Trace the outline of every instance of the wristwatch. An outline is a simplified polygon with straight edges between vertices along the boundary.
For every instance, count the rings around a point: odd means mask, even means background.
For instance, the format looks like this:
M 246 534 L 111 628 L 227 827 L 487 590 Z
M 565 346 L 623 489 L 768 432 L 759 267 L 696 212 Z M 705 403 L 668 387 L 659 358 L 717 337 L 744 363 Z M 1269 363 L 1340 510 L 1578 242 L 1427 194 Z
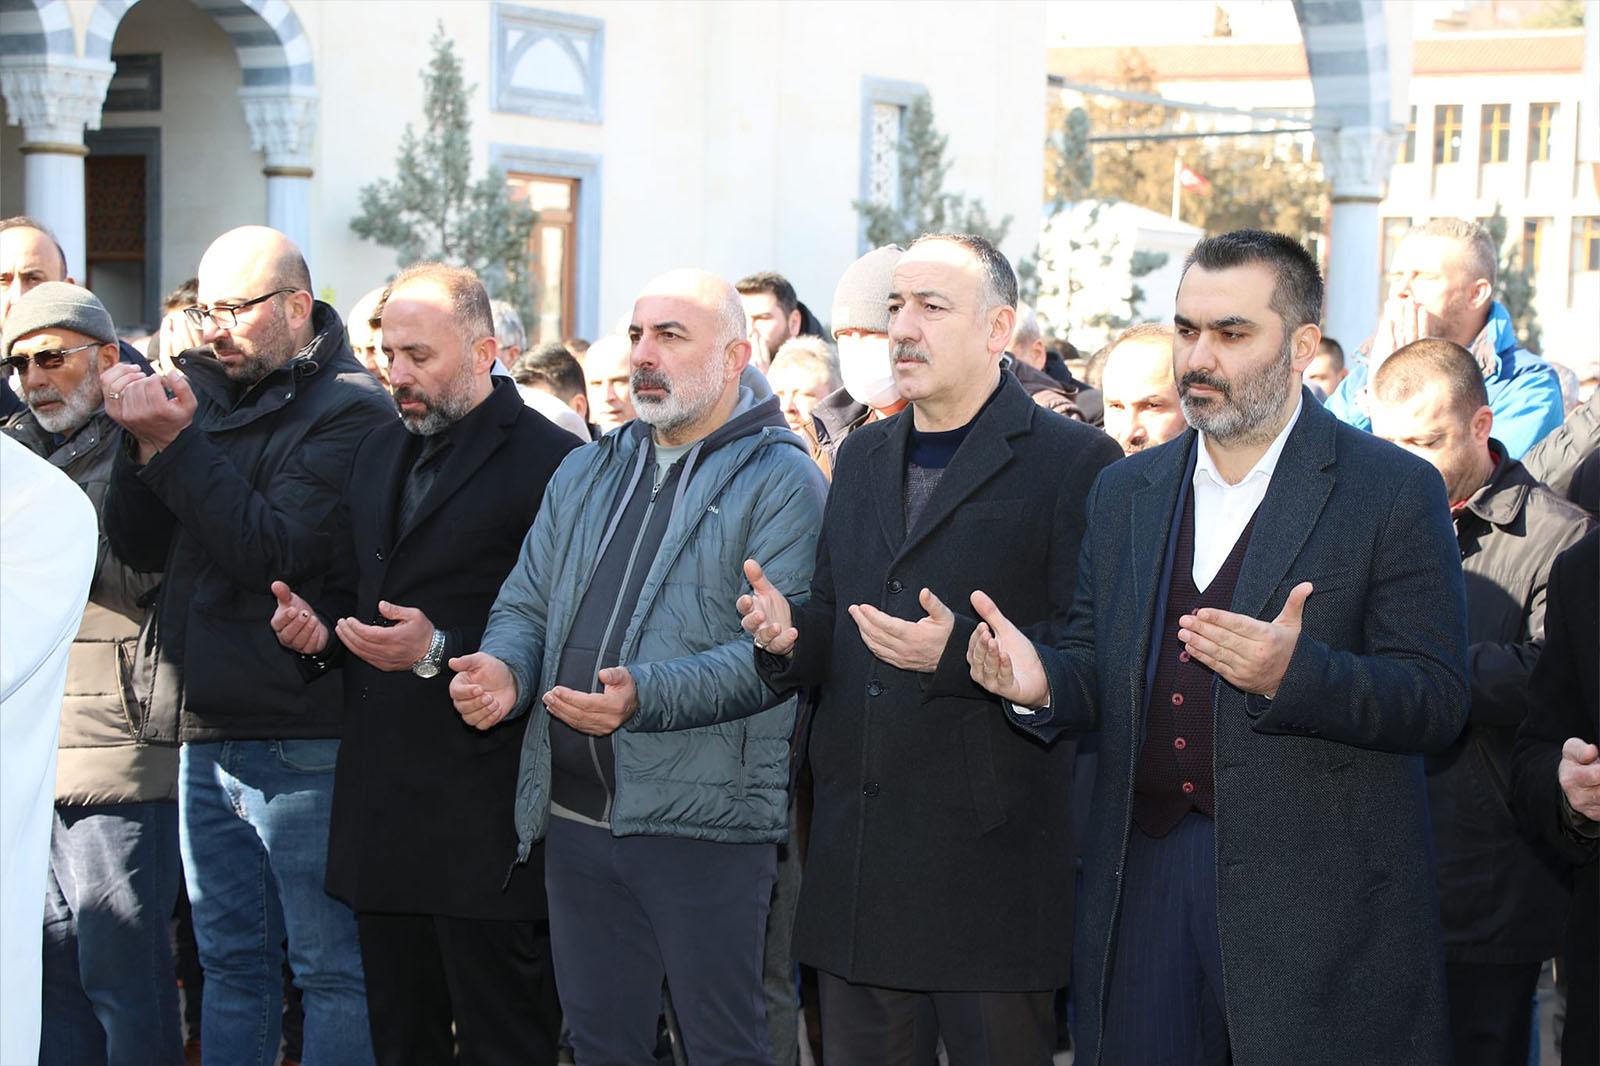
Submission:
M 412 673 L 419 678 L 426 679 L 433 678 L 439 673 L 446 641 L 444 631 L 434 628 L 428 651 L 410 667 Z

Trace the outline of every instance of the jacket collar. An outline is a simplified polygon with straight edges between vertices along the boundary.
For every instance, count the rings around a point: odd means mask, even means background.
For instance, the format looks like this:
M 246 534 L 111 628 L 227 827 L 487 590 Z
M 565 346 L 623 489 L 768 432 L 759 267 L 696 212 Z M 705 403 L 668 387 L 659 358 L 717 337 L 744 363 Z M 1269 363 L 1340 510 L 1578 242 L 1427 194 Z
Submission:
M 119 427 L 101 407 L 94 412 L 85 424 L 59 444 L 54 434 L 44 430 L 31 410 L 24 410 L 7 423 L 6 430 L 21 443 L 59 468 L 65 468 L 84 456 L 92 453 L 117 434 Z
M 1503 527 L 1514 523 L 1521 513 L 1532 490 L 1537 483 L 1520 462 L 1510 458 L 1500 442 L 1491 438 L 1489 444 L 1498 459 L 1497 466 L 1489 481 L 1468 499 L 1464 506 L 1466 510 L 1492 526 Z
M 448 454 L 443 457 L 443 465 L 426 496 L 421 500 L 407 529 L 394 531 L 396 545 L 416 530 L 453 495 L 465 487 L 471 477 L 503 443 L 525 408 L 512 379 L 493 378 L 490 394 L 475 408 L 444 432 L 451 434 Z M 396 466 L 390 492 L 384 496 L 390 512 L 387 528 L 392 529 L 404 480 L 418 453 L 415 447 L 395 448 Z
M 292 401 L 303 383 L 321 372 L 343 353 L 351 358 L 343 322 L 331 306 L 321 301 L 315 301 L 312 319 L 316 332 L 308 344 L 283 364 L 252 385 L 242 390 L 230 379 L 209 349 L 204 347 L 192 348 L 178 355 L 174 361 L 184 372 L 197 392 L 219 410 L 208 428 L 227 429 L 251 422 L 263 415 L 280 409 Z
M 874 433 L 862 459 L 869 466 L 869 486 L 883 534 L 898 559 L 928 537 L 965 501 L 1011 461 L 1015 452 L 1011 440 L 1032 431 L 1033 419 L 1040 410 L 1013 375 L 1001 373 L 996 393 L 980 412 L 912 529 L 905 529 L 903 494 L 906 450 L 915 413 L 910 405 L 882 423 L 882 432 Z
M 1492 301 L 1488 319 L 1469 347 L 1480 367 L 1486 380 L 1491 381 L 1514 376 L 1514 366 L 1519 348 L 1514 325 L 1508 310 L 1498 301 Z

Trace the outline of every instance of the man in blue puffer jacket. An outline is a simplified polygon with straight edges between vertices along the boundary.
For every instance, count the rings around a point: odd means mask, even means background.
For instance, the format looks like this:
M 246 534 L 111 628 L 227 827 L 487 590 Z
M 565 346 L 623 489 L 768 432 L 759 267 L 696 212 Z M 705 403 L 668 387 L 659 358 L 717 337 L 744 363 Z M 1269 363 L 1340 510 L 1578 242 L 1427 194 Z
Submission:
M 1496 280 L 1496 250 L 1492 236 L 1479 223 L 1443 217 L 1411 228 L 1402 239 L 1391 262 L 1388 300 L 1364 361 L 1356 363 L 1327 402 L 1328 410 L 1345 423 L 1370 431 L 1366 392 L 1368 381 L 1389 354 L 1424 336 L 1450 340 L 1471 351 L 1482 370 L 1496 433 L 1511 459 L 1518 459 L 1543 437 L 1562 423 L 1564 413 L 1559 380 L 1551 365 L 1519 346 L 1512 320 L 1505 306 L 1492 298 Z
M 501 589 L 478 653 L 452 660 L 452 697 L 465 722 L 481 729 L 529 711 L 514 809 L 521 860 L 544 837 L 553 952 L 562 1002 L 580 1061 L 651 1062 L 663 975 L 670 984 L 686 1050 L 695 1063 L 770 1063 L 761 981 L 763 935 L 775 872 L 775 846 L 787 833 L 787 754 L 795 706 L 773 695 L 760 679 L 736 607 L 744 558 L 772 559 L 768 575 L 791 596 L 808 588 L 825 490 L 821 475 L 771 397 L 761 402 L 739 381 L 750 352 L 741 302 L 728 282 L 700 271 L 676 271 L 654 280 L 637 300 L 630 328 L 632 399 L 639 419 L 572 453 L 555 474 L 517 564 Z

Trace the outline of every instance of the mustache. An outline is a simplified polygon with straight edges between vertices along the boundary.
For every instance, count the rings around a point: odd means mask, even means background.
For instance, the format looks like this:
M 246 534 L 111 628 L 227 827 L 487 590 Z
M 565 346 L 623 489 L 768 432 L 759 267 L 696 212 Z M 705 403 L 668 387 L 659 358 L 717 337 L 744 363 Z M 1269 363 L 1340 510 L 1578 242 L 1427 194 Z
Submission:
M 650 368 L 638 368 L 630 375 L 630 391 L 635 391 L 641 389 L 659 389 L 669 393 L 673 390 L 671 381 L 663 372 Z
M 44 387 L 25 392 L 24 397 L 26 403 L 33 405 L 49 402 L 64 402 L 65 398 L 59 390 L 52 387 Z
M 930 362 L 928 354 L 909 341 L 896 342 L 891 353 L 893 361 L 908 361 L 926 364 Z
M 412 386 L 401 386 L 392 389 L 392 396 L 396 403 L 407 402 L 413 402 L 425 404 L 431 406 L 431 400 L 424 394 Z
M 1187 394 L 1191 386 L 1197 385 L 1215 390 L 1222 394 L 1226 398 L 1231 398 L 1231 387 L 1228 380 L 1205 371 L 1196 369 L 1185 372 L 1179 381 L 1178 386 L 1180 396 Z

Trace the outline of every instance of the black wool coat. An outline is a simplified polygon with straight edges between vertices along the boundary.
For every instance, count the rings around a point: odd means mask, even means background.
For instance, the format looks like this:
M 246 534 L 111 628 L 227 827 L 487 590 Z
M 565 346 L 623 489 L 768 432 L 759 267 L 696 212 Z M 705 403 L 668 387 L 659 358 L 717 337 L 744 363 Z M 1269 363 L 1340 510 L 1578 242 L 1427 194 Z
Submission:
M 447 691 L 453 672 L 445 665 L 433 679 L 419 679 L 408 670 L 380 671 L 351 653 L 342 655 L 345 699 L 344 731 L 336 768 L 326 880 L 328 890 L 358 911 L 420 913 L 498 920 L 542 919 L 545 912 L 542 863 L 520 865 L 504 886 L 517 848 L 511 811 L 525 717 L 482 732 L 461 722 Z M 449 637 L 448 655 L 477 651 L 489 611 L 541 504 L 546 484 L 560 461 L 581 442 L 524 405 L 512 383 L 499 380 L 488 398 L 456 425 L 451 449 L 409 528 L 396 535 L 396 515 L 416 440 L 398 420 L 368 435 L 355 454 L 342 502 L 350 532 L 345 552 L 356 581 L 316 604 L 326 621 L 345 614 L 370 623 L 378 619 L 378 601 L 418 608 Z
M 1442 479 L 1431 466 L 1362 431 L 1342 425 L 1304 390 L 1301 407 L 1259 508 L 1231 605 L 1232 611 L 1271 621 L 1300 581 L 1314 584 L 1289 667 L 1274 700 L 1248 695 L 1218 679 L 1213 702 L 1216 868 L 1224 1004 L 1234 1064 L 1436 1064 L 1448 1058 L 1441 935 L 1422 755 L 1446 750 L 1462 730 L 1469 702 L 1464 583 Z M 1101 746 L 1086 839 L 1075 964 L 1078 1063 L 1102 1062 L 1102 1025 L 1124 876 L 1135 773 L 1145 719 L 1144 677 L 1170 524 L 1198 435 L 1193 431 L 1111 467 L 1092 491 L 1078 589 L 1062 643 L 1040 647 L 1050 684 L 1051 707 L 1021 721 L 1044 737 L 1100 730 Z
M 1557 558 L 1550 571 L 1544 646 L 1529 681 L 1528 713 L 1517 735 L 1512 778 L 1514 804 L 1527 835 L 1558 850 L 1570 865 L 1573 891 L 1562 955 L 1566 961 L 1569 1003 L 1562 1046 L 1562 1062 L 1575 1065 L 1600 1062 L 1600 838 L 1577 831 L 1557 779 L 1563 745 L 1570 737 L 1600 744 L 1600 531 L 1593 530 Z
M 1071 945 L 1060 912 L 1073 893 L 1072 746 L 1048 747 L 1007 723 L 998 701 L 971 682 L 964 654 L 976 623 L 968 596 L 986 589 L 1023 624 L 1049 624 L 1056 606 L 1070 603 L 1088 488 L 1099 471 L 1122 453 L 1104 433 L 1037 406 L 1013 376 L 1004 373 L 997 393 L 975 421 L 912 530 L 906 531 L 903 506 L 904 466 L 913 410 L 855 428 L 839 451 L 808 601 L 795 607 L 799 639 L 792 662 L 758 652 L 758 662 L 773 686 L 820 685 L 808 750 L 815 786 L 815 807 L 794 940 L 796 958 L 853 982 L 913 990 L 1043 991 L 1067 983 Z M 864 602 L 906 621 L 925 617 L 918 596 L 927 586 L 958 616 L 936 674 L 905 672 L 874 658 L 846 608 Z

